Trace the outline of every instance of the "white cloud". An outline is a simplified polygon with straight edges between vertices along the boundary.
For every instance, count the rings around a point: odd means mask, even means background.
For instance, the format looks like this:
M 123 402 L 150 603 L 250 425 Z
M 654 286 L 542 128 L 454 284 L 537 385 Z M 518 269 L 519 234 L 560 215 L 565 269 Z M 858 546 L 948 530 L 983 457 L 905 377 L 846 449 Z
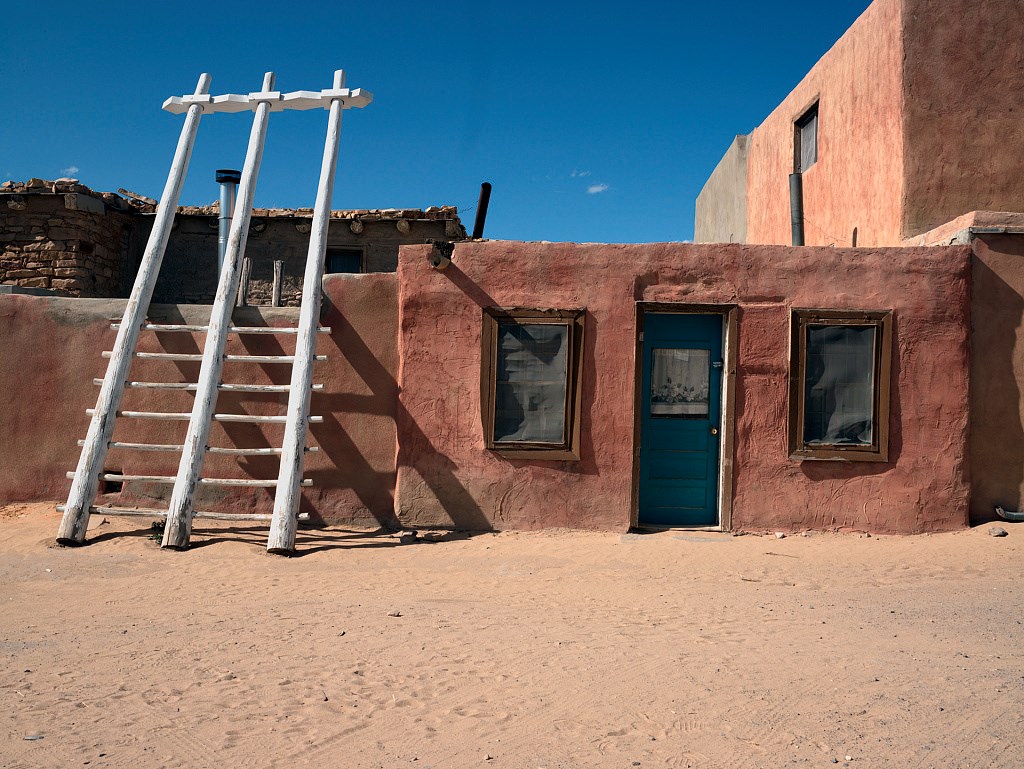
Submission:
M 588 186 L 587 191 L 588 194 L 599 194 L 604 192 L 609 189 L 609 185 L 604 183 L 601 183 Z
M 579 178 L 586 177 L 591 175 L 591 171 L 580 171 L 574 169 L 571 174 L 571 178 Z
M 76 166 L 72 165 L 65 168 L 61 169 L 62 176 L 66 177 L 70 177 L 79 172 L 81 170 Z

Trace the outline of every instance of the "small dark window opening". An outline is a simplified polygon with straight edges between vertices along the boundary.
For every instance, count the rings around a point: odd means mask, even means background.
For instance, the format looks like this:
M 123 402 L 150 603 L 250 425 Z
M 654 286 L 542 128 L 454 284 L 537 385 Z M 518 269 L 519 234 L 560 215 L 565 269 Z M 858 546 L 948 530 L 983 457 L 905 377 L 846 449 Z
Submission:
M 120 493 L 123 489 L 123 481 L 105 480 L 101 480 L 98 493 L 105 494 Z M 104 469 L 103 475 L 123 475 L 123 470 L 119 469 Z
M 794 171 L 799 172 L 807 171 L 818 160 L 818 103 L 816 103 L 794 123 Z
M 326 254 L 325 273 L 363 273 L 363 250 L 356 248 L 328 248 Z

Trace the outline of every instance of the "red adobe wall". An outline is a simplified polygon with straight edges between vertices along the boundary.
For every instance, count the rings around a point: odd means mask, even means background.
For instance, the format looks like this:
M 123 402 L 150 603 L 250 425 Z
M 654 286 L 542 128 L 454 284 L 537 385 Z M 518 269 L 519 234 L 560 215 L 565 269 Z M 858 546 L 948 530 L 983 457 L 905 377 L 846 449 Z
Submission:
M 901 204 L 904 193 L 902 61 L 904 54 L 901 17 L 902 0 L 876 0 L 759 127 L 751 134 L 748 145 L 747 243 L 791 244 L 791 234 L 788 177 L 793 170 L 794 123 L 819 97 L 818 162 L 804 173 L 805 242 L 809 245 L 853 246 L 853 229 L 858 228 L 857 246 L 896 245 L 902 240 Z
M 969 486 L 966 478 L 969 255 L 968 248 L 845 249 L 673 244 L 629 245 L 495 242 L 457 244 L 453 264 L 443 272 L 428 267 L 429 247 L 403 247 L 399 261 L 401 353 L 397 511 L 407 525 L 513 528 L 565 527 L 622 530 L 629 526 L 633 464 L 635 310 L 637 300 L 740 304 L 733 529 L 751 530 L 849 527 L 881 532 L 914 532 L 953 529 L 966 525 Z M 793 462 L 786 454 L 789 313 L 792 307 L 895 309 L 891 461 L 887 463 Z M 587 308 L 583 365 L 582 454 L 579 462 L 507 460 L 485 449 L 480 421 L 480 353 L 481 307 Z
M 1003 211 L 1024 211 L 1024 136 L 1022 129 L 1021 103 L 1024 87 L 1024 4 L 1019 0 L 906 0 L 904 13 L 906 56 L 904 63 L 906 97 L 905 142 L 906 171 L 904 233 L 907 238 L 924 232 L 974 210 Z
M 301 509 L 333 524 L 353 521 L 394 523 L 394 504 L 396 437 L 394 416 L 397 399 L 397 284 L 394 274 L 354 275 L 331 275 L 324 279 L 325 302 L 322 320 L 333 332 L 320 338 L 317 351 L 330 359 L 316 364 L 314 381 L 326 383 L 324 391 L 313 393 L 311 413 L 325 416 L 324 424 L 311 425 L 312 440 L 322 451 L 306 455 L 306 476 L 315 480 L 313 488 L 304 489 Z M 63 474 L 76 466 L 79 450 L 75 440 L 84 437 L 89 423 L 84 410 L 93 406 L 98 392 L 91 379 L 103 376 L 106 367 L 100 353 L 114 342 L 109 320 L 123 312 L 124 300 L 87 300 L 13 295 L 0 297 L 0 363 L 7 406 L 0 413 L 0 502 L 64 499 L 71 484 Z M 200 488 L 197 508 L 236 512 L 271 512 L 272 490 Z M 283 426 L 223 424 L 213 425 L 211 446 L 280 447 Z M 209 456 L 204 466 L 204 477 L 277 478 L 277 458 Z M 175 475 L 178 454 L 110 450 L 105 467 L 135 474 Z M 118 420 L 115 440 L 172 444 L 182 442 L 185 422 Z M 188 392 L 127 390 L 123 404 L 124 410 L 191 411 L 193 395 Z M 256 414 L 284 414 L 286 394 L 220 394 L 217 410 Z M 196 381 L 200 364 L 137 360 L 131 377 L 148 381 Z M 286 384 L 291 376 L 287 365 L 226 363 L 224 381 Z M 170 486 L 130 482 L 122 493 L 105 497 L 107 503 L 122 506 L 164 507 Z M 201 352 L 200 335 L 143 333 L 140 351 Z M 231 339 L 228 353 L 289 354 L 295 337 L 260 336 Z M 209 315 L 209 306 L 154 306 L 150 317 L 160 322 L 203 323 Z M 296 309 L 248 308 L 235 317 L 252 325 L 296 325 Z

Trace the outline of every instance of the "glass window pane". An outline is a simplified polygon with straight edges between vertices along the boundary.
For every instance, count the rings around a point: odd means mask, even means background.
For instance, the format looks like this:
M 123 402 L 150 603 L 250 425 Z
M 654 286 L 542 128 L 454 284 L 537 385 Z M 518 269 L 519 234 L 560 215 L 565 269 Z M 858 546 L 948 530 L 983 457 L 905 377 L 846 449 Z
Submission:
M 817 161 L 817 133 L 818 119 L 816 111 L 807 118 L 805 123 L 800 126 L 801 172 L 808 169 Z
M 874 394 L 874 357 L 876 326 L 807 325 L 806 343 L 804 442 L 808 445 L 872 445 L 874 438 L 873 414 Z
M 494 425 L 494 442 L 533 442 L 562 444 L 565 440 L 565 422 L 568 363 L 568 326 L 563 324 L 500 323 L 498 327 Z
M 710 351 L 701 349 L 653 348 L 652 353 L 650 415 L 656 417 L 669 417 L 703 419 L 708 417 L 710 384 Z

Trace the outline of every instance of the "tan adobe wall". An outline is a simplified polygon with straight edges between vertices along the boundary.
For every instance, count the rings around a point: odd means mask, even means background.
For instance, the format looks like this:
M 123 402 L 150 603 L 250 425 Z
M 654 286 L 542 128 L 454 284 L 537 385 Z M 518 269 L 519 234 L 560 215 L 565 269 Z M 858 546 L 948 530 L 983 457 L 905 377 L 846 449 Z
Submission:
M 805 244 L 851 246 L 855 227 L 859 246 L 896 245 L 902 240 L 901 205 L 904 195 L 902 60 L 904 55 L 901 19 L 902 0 L 876 0 L 750 137 L 748 147 L 747 242 L 758 244 L 791 244 L 791 234 L 788 178 L 794 169 L 794 124 L 819 98 L 818 161 L 804 173 Z
M 457 244 L 452 264 L 443 272 L 429 268 L 427 247 L 403 247 L 399 263 L 401 368 L 398 419 L 399 449 L 397 505 L 400 518 L 411 525 L 511 528 L 561 527 L 624 530 L 630 525 L 634 453 L 636 301 L 739 305 L 737 392 L 734 434 L 733 528 L 740 530 L 855 528 L 881 532 L 917 532 L 959 528 L 967 524 L 968 248 L 849 249 L 669 244 L 623 245 L 492 241 Z M 789 460 L 787 441 L 790 320 L 792 308 L 892 309 L 895 314 L 890 456 L 887 462 L 822 462 Z M 480 417 L 482 307 L 586 308 L 583 359 L 580 461 L 508 459 L 486 449 Z
M 315 364 L 314 381 L 326 384 L 324 390 L 313 392 L 311 413 L 324 416 L 324 423 L 310 425 L 311 442 L 322 450 L 306 455 L 306 476 L 314 479 L 314 487 L 304 489 L 299 509 L 332 523 L 394 524 L 396 378 L 397 290 L 395 274 L 328 276 L 324 281 L 325 302 L 321 319 L 333 332 L 318 339 L 318 351 L 329 359 Z M 109 319 L 121 315 L 125 300 L 88 300 L 53 297 L 0 296 L 0 364 L 8 401 L 19 406 L 0 410 L 0 502 L 65 499 L 70 485 L 64 473 L 75 468 L 88 421 L 85 410 L 94 406 L 98 392 L 92 378 L 103 376 L 107 363 L 99 356 L 115 339 Z M 270 513 L 274 503 L 271 489 L 210 488 L 200 486 L 196 497 L 199 510 Z M 210 445 L 246 447 L 281 446 L 283 426 L 215 422 Z M 209 455 L 203 471 L 206 477 L 277 478 L 277 458 Z M 114 440 L 166 444 L 181 443 L 187 422 L 121 419 L 115 429 Z M 113 449 L 104 467 L 136 474 L 175 475 L 178 454 Z M 284 414 L 287 394 L 220 393 L 218 410 L 259 415 Z M 126 390 L 123 409 L 176 412 L 191 410 L 193 395 L 187 392 Z M 196 381 L 199 363 L 137 360 L 130 377 L 147 381 Z M 102 496 L 99 501 L 119 506 L 165 507 L 170 485 L 130 482 L 121 493 Z M 228 362 L 224 370 L 224 381 L 260 384 L 288 384 L 289 366 Z M 150 352 L 201 352 L 202 334 L 143 332 L 140 350 Z M 228 353 L 280 355 L 292 352 L 295 336 L 258 335 L 231 339 Z M 234 314 L 245 325 L 296 325 L 298 312 L 294 309 L 241 308 Z M 163 305 L 151 308 L 150 319 L 167 323 L 204 323 L 210 307 Z
M 904 65 L 906 114 L 904 119 L 906 171 L 902 236 L 912 237 L 974 210 L 1003 211 L 1024 211 L 1024 131 L 1022 125 L 1024 93 L 1024 4 L 1020 0 L 905 0 L 904 18 L 906 54 Z
M 726 243 L 747 243 L 747 187 L 748 159 L 747 152 L 748 136 L 738 135 L 698 195 L 695 206 L 694 242 L 701 243 L 721 242 Z

